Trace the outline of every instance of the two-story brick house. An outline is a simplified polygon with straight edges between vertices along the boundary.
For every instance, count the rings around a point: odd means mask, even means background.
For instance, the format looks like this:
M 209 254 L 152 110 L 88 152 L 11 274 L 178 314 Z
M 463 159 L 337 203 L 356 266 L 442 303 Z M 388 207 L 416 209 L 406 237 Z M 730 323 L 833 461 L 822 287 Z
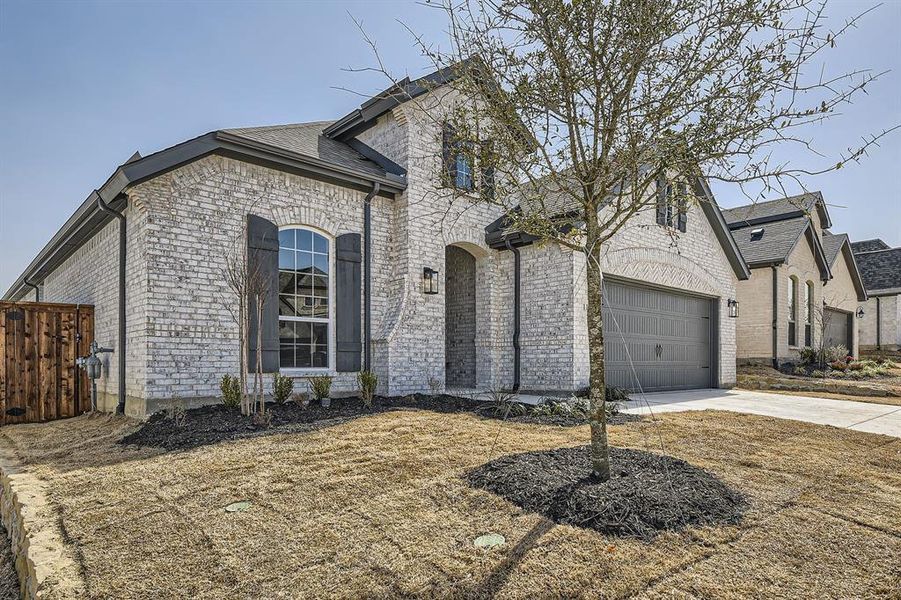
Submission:
M 722 211 L 734 237 L 751 270 L 750 280 L 738 282 L 738 294 L 741 310 L 738 320 L 738 363 L 775 364 L 786 361 L 797 362 L 800 348 L 844 345 L 852 355 L 858 356 L 858 329 L 857 308 L 867 297 L 847 235 L 830 233 L 832 222 L 822 196 L 818 191 L 807 194 L 737 207 Z
M 218 130 L 146 156 L 134 155 L 93 191 L 5 294 L 5 299 L 94 303 L 97 340 L 116 349 L 99 383 L 101 405 L 109 408 L 124 400 L 128 414 L 146 414 L 171 397 L 208 402 L 217 396 L 220 377 L 239 370 L 238 327 L 232 315 L 237 299 L 224 282 L 226 261 L 247 244 L 247 257 L 272 283 L 264 311 L 262 354 L 264 368 L 302 378 L 321 373 L 333 375 L 335 391 L 354 391 L 357 371 L 368 367 L 379 375 L 379 392 L 392 395 L 441 389 L 515 388 L 535 392 L 568 392 L 586 388 L 588 377 L 584 256 L 551 243 L 541 244 L 498 228 L 503 209 L 472 201 L 488 182 L 489 175 L 456 162 L 450 190 L 440 115 L 446 103 L 430 100 L 443 73 L 431 74 L 429 90 L 414 81 L 376 97 L 337 121 Z M 660 222 L 653 210 L 638 214 L 605 249 L 604 269 L 612 328 L 608 326 L 608 373 L 614 383 L 647 389 L 730 386 L 735 382 L 735 320 L 727 316 L 738 280 L 748 277 L 747 268 L 706 185 L 697 183 L 704 201 L 689 208 L 678 222 Z M 124 323 L 125 369 L 116 362 L 122 346 L 117 332 Z M 124 276 L 119 277 L 119 248 L 124 248 Z M 116 306 L 122 290 L 124 313 Z

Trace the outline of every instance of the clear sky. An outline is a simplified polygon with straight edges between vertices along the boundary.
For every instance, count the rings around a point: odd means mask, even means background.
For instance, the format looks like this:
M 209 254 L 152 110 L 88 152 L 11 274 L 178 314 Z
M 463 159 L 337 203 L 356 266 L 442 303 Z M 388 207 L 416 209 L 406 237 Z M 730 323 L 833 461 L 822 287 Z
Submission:
M 413 2 L 374 1 L 364 2 L 18 2 L 0 0 L 0 295 L 85 198 L 137 149 L 144 155 L 218 128 L 275 124 L 337 118 L 360 104 L 362 98 L 338 87 L 371 93 L 386 87 L 382 76 L 344 72 L 342 68 L 372 65 L 371 53 L 349 15 L 361 20 L 394 72 L 421 75 L 428 63 L 419 54 L 398 18 L 433 42 L 445 40 L 442 13 Z M 889 0 L 873 12 L 828 55 L 830 72 L 858 67 L 893 71 L 869 90 L 870 94 L 844 111 L 845 115 L 815 129 L 814 136 L 822 147 L 847 147 L 864 134 L 901 121 L 901 0 Z M 824 191 L 837 232 L 847 232 L 855 239 L 880 237 L 893 245 L 901 245 L 901 135 L 889 137 L 865 162 L 807 182 L 808 187 Z M 871 4 L 845 1 L 831 3 L 829 14 L 833 23 Z M 738 192 L 720 186 L 716 191 L 719 202 L 726 207 L 744 203 Z

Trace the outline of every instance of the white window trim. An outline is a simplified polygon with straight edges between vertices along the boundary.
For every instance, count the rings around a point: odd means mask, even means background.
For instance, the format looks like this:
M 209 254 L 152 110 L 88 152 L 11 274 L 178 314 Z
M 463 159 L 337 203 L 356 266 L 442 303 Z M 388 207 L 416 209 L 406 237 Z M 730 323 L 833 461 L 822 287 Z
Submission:
M 290 224 L 279 227 L 279 232 L 287 230 L 306 230 L 324 237 L 328 244 L 328 262 L 329 266 L 328 287 L 328 318 L 314 317 L 292 317 L 278 316 L 279 321 L 284 320 L 300 322 L 328 323 L 328 343 L 327 347 L 328 363 L 326 367 L 283 367 L 279 363 L 279 374 L 295 377 L 308 377 L 322 375 L 336 376 L 335 365 L 336 348 L 335 339 L 336 332 L 335 317 L 335 279 L 334 275 L 336 266 L 335 245 L 335 237 L 318 227 L 304 224 Z M 279 342 L 279 353 L 281 344 Z M 283 248 L 279 244 L 279 249 Z

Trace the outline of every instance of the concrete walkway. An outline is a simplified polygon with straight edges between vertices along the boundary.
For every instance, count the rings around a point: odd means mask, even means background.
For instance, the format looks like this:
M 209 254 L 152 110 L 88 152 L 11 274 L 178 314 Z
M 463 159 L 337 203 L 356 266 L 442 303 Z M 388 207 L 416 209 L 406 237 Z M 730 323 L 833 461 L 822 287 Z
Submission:
M 649 393 L 643 397 L 633 394 L 623 411 L 639 414 L 712 409 L 755 414 L 809 422 L 892 436 L 901 438 L 901 406 L 897 406 L 841 400 L 767 393 L 755 391 L 739 390 L 704 389 L 684 391 Z

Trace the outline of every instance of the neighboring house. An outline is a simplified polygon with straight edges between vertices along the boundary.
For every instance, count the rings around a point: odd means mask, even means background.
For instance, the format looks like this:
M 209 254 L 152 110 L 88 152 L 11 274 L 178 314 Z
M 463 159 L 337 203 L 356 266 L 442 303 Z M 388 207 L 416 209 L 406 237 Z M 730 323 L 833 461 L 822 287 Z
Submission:
M 523 391 L 570 392 L 588 387 L 588 364 L 584 257 L 554 244 L 537 244 L 525 236 L 509 236 L 498 230 L 501 208 L 471 201 L 493 190 L 490 170 L 468 162 L 448 147 L 441 126 L 450 97 L 444 72 L 429 75 L 429 91 L 417 80 L 379 95 L 337 121 L 218 130 L 144 157 L 136 154 L 85 200 L 6 293 L 4 299 L 91 303 L 96 307 L 96 339 L 116 349 L 99 380 L 100 404 L 108 410 L 121 400 L 129 414 L 143 415 L 173 397 L 204 402 L 218 396 L 221 376 L 238 372 L 239 330 L 232 316 L 238 301 L 225 282 L 226 260 L 247 245 L 247 265 L 271 282 L 271 295 L 264 305 L 261 352 L 264 369 L 303 378 L 316 374 L 333 374 L 335 392 L 354 391 L 358 370 L 368 368 L 379 375 L 379 393 L 393 395 L 441 389 L 517 388 Z M 643 212 L 608 245 L 604 267 L 613 317 L 606 328 L 611 381 L 634 387 L 630 364 L 635 366 L 646 389 L 729 386 L 735 382 L 735 321 L 725 315 L 737 281 L 749 273 L 708 190 L 709 201 L 692 207 L 677 221 Z M 123 377 L 117 364 L 119 325 L 124 322 L 127 341 Z M 126 255 L 122 280 L 118 269 L 120 217 L 124 217 Z M 124 315 L 117 310 L 120 283 L 125 291 Z
M 847 235 L 829 233 L 832 223 L 821 193 L 811 193 L 724 210 L 723 214 L 752 273 L 750 280 L 738 282 L 738 297 L 741 305 L 738 321 L 738 363 L 776 364 L 799 359 L 799 349 L 806 347 L 821 348 L 844 344 L 855 357 L 858 353 L 858 328 L 857 309 L 867 297 Z
M 892 248 L 880 239 L 851 243 L 869 298 L 864 305 L 864 312 L 860 327 L 860 343 L 862 348 L 896 350 L 901 349 L 901 248 Z

